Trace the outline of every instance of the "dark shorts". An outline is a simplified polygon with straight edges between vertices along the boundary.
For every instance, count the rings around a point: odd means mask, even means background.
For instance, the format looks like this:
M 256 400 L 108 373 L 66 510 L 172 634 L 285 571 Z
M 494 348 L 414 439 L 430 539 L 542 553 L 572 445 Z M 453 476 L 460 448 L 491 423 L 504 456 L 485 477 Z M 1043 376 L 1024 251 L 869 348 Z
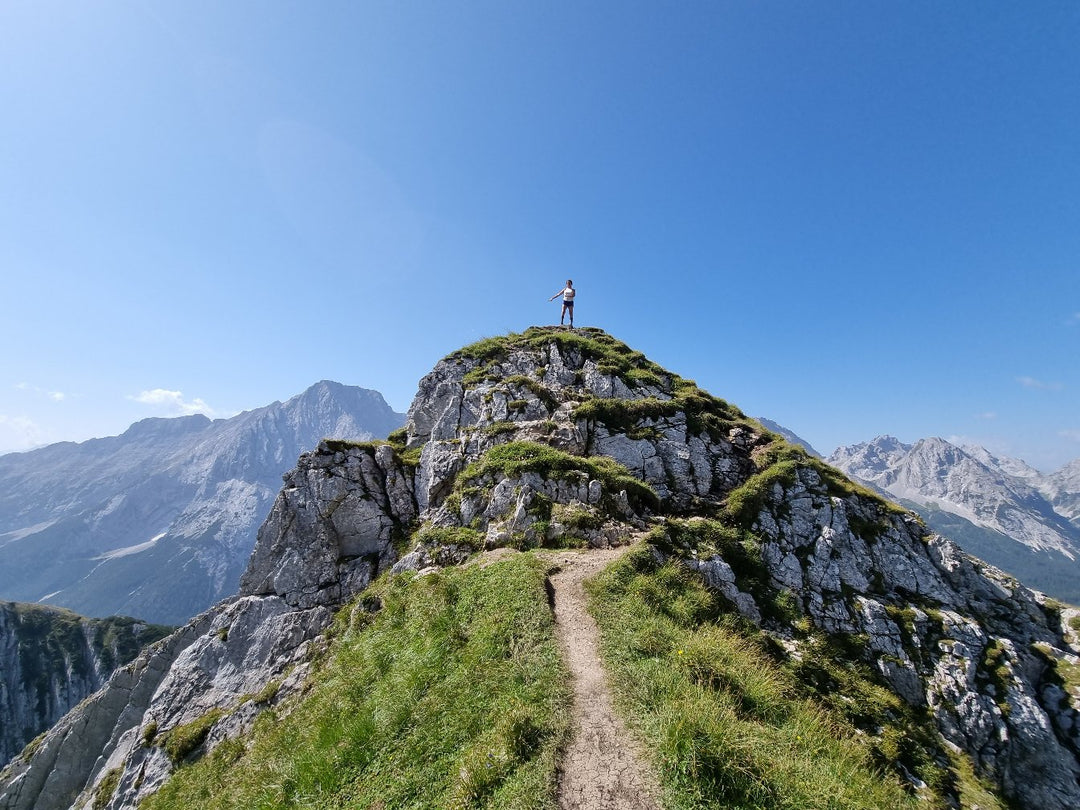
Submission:
M 563 306 L 570 309 L 573 309 L 574 304 L 574 300 L 563 300 Z

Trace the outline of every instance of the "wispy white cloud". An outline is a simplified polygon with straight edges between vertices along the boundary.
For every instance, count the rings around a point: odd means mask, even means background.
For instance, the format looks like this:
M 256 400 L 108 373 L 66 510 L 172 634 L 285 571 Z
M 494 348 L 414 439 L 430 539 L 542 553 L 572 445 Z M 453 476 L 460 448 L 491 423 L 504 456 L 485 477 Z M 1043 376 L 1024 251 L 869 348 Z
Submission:
M 997 418 L 996 412 L 992 411 L 984 411 L 986 412 L 981 412 L 974 415 L 976 419 L 989 421 Z
M 49 433 L 32 420 L 23 416 L 8 416 L 0 413 L 0 452 L 19 451 L 28 450 L 45 444 L 52 440 Z
M 1016 378 L 1017 382 L 1026 388 L 1038 390 L 1054 391 L 1058 391 L 1063 388 L 1062 384 L 1057 382 L 1045 382 L 1029 376 L 1021 376 Z
M 44 396 L 54 401 L 62 401 L 66 398 L 66 394 L 60 391 L 48 390 L 25 382 L 21 382 L 13 386 L 18 390 Z
M 158 388 L 141 392 L 128 398 L 143 404 L 162 407 L 171 414 L 186 415 L 201 413 L 211 417 L 215 416 L 215 411 L 201 398 L 186 400 L 182 392 Z
M 1080 429 L 1068 429 L 1059 431 L 1058 435 L 1062 437 L 1073 441 L 1080 442 Z

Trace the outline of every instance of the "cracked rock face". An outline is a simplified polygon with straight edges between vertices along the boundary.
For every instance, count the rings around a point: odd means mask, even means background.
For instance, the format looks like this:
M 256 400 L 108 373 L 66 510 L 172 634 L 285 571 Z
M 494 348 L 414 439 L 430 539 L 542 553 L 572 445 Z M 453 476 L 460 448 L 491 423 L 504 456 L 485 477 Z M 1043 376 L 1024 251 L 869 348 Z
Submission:
M 408 526 L 417 516 L 412 479 L 389 446 L 332 446 L 324 441 L 315 452 L 302 455 L 296 468 L 285 476 L 285 484 L 259 534 L 259 539 L 241 583 L 241 594 L 276 594 L 295 607 L 307 608 L 318 605 L 339 604 L 368 585 L 379 572 L 390 567 L 396 559 L 393 543 L 406 537 Z
M 908 516 L 893 514 L 870 531 L 856 532 L 852 527 L 882 520 L 857 499 L 829 496 L 814 470 L 802 470 L 793 486 L 775 487 L 755 522 L 774 584 L 797 594 L 809 619 L 822 630 L 865 638 L 869 658 L 907 703 L 929 707 L 944 738 L 966 752 L 1022 806 L 1065 809 L 1080 806 L 1077 712 L 1048 671 L 1047 658 L 1074 654 L 1065 619 L 1040 596 L 1004 574 L 963 554 L 953 543 L 931 534 Z

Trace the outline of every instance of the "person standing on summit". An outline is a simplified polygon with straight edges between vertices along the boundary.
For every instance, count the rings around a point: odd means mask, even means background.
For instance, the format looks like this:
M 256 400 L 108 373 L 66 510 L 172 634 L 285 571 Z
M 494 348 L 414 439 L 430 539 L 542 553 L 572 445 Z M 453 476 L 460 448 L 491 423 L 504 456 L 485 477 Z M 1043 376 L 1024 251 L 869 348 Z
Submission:
M 560 318 L 560 325 L 563 325 L 564 318 L 569 312 L 569 325 L 573 329 L 574 309 L 574 301 L 576 290 L 574 289 L 572 280 L 568 279 L 564 288 L 552 296 L 549 301 L 553 300 L 560 295 L 562 295 L 562 308 Z

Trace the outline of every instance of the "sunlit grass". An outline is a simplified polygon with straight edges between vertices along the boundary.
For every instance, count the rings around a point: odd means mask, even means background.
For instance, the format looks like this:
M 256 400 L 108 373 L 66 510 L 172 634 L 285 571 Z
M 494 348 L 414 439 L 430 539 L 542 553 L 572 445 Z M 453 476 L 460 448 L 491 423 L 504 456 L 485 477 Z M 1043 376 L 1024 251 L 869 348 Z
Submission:
M 668 808 L 867 808 L 932 808 L 940 806 L 931 796 L 929 802 L 905 791 L 899 780 L 875 767 L 869 746 L 843 718 L 802 694 L 792 676 L 753 637 L 719 615 L 713 598 L 692 574 L 677 566 L 658 566 L 648 551 L 639 551 L 616 563 L 590 585 L 591 606 L 601 628 L 603 653 L 619 701 L 657 762 Z
M 410 581 L 403 577 L 379 583 L 364 595 L 368 605 L 377 597 L 383 605 L 375 615 L 356 610 L 354 625 L 333 642 L 328 660 L 303 698 L 262 715 L 246 741 L 225 743 L 197 764 L 181 768 L 163 788 L 142 805 L 147 808 L 463 808 L 554 808 L 556 756 L 567 732 L 567 677 L 554 639 L 552 616 L 546 602 L 544 564 L 525 554 L 490 566 L 450 569 Z

